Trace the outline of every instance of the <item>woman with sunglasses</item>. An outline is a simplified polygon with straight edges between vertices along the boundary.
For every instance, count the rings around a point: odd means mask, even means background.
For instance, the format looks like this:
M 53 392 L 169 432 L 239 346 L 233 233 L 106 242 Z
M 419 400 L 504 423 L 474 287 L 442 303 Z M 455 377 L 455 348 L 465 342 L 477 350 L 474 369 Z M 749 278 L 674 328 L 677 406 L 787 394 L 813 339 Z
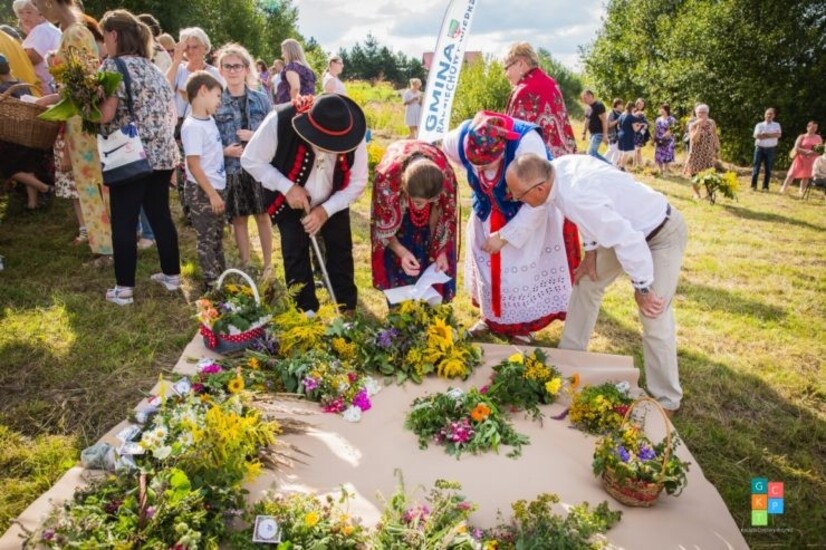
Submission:
M 257 224 L 263 259 L 262 277 L 266 277 L 271 273 L 272 237 L 272 226 L 263 199 L 263 187 L 241 167 L 240 158 L 247 143 L 269 113 L 272 107 L 267 94 L 256 90 L 258 85 L 258 72 L 248 51 L 238 44 L 228 44 L 220 49 L 217 58 L 220 72 L 227 84 L 223 91 L 221 104 L 215 114 L 215 120 L 219 130 L 224 148 L 224 162 L 226 173 L 226 214 L 233 226 L 233 231 L 239 251 L 242 269 L 247 268 L 250 261 L 250 240 L 248 230 L 248 220 L 251 215 Z
M 446 303 L 455 296 L 457 215 L 456 202 L 456 178 L 444 154 L 433 145 L 413 140 L 401 140 L 390 145 L 376 169 L 373 190 L 371 216 L 372 270 L 374 287 L 383 290 L 414 284 L 422 273 L 432 264 L 452 278 L 449 282 L 434 286 Z

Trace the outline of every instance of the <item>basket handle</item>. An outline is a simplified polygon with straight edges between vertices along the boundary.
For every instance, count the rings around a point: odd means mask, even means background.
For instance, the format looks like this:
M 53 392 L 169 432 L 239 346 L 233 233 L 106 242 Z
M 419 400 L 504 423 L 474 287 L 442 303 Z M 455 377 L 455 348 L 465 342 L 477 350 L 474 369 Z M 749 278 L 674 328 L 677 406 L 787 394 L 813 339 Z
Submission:
M 252 290 L 256 304 L 260 306 L 261 302 L 259 293 L 256 285 L 252 278 L 249 275 L 242 271 L 234 268 L 230 268 L 223 272 L 218 279 L 216 284 L 216 288 L 220 289 L 226 276 L 230 274 L 235 274 L 240 276 L 246 280 Z
M 28 88 L 31 93 L 31 85 L 22 81 L 21 83 L 15 84 L 11 86 L 3 92 L 0 96 L 0 101 L 3 101 L 10 97 L 13 91 L 23 88 Z
M 660 404 L 655 399 L 648 397 L 641 397 L 634 401 L 631 406 L 627 410 L 620 426 L 622 429 L 628 421 L 631 415 L 633 410 L 638 404 L 646 402 L 652 403 L 661 415 L 664 421 L 666 429 L 666 446 L 663 458 L 663 463 L 660 475 L 660 480 L 664 477 L 668 462 L 670 458 L 671 452 L 672 433 L 671 426 L 666 413 Z

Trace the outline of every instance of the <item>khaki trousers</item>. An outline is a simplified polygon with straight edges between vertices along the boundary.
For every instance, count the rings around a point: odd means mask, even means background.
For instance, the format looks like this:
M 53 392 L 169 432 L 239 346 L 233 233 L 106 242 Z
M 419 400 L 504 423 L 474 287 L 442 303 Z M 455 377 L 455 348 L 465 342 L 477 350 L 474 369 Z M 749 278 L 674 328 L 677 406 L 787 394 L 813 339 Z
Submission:
M 665 408 L 673 410 L 679 408 L 682 395 L 679 379 L 676 346 L 676 327 L 672 304 L 672 300 L 676 290 L 684 251 L 687 241 L 687 229 L 681 213 L 672 207 L 671 217 L 656 236 L 648 243 L 653 258 L 654 278 L 653 288 L 657 295 L 666 300 L 667 306 L 660 316 L 653 319 L 640 315 L 643 331 L 643 345 L 644 367 L 648 392 Z M 603 295 L 606 289 L 623 270 L 613 249 L 599 247 L 596 261 L 597 281 L 585 276 L 573 288 L 561 341 L 559 347 L 564 349 L 586 350 L 597 319 Z

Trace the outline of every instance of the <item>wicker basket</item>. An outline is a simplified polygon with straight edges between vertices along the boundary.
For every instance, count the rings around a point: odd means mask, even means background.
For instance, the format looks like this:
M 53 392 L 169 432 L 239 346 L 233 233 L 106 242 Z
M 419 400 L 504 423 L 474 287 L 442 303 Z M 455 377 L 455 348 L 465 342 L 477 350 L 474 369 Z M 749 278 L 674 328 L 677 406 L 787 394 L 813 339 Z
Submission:
M 270 321 L 270 316 L 266 316 L 263 320 L 245 331 L 235 335 L 222 334 L 213 332 L 210 327 L 202 324 L 199 330 L 208 349 L 224 354 L 240 351 L 248 347 L 265 335 L 265 324 Z M 235 274 L 244 278 L 251 288 L 256 304 L 260 305 L 261 301 L 257 286 L 250 276 L 242 271 L 235 269 L 228 269 L 217 279 L 216 288 L 220 289 L 226 276 L 230 274 Z
M 603 472 L 602 480 L 605 490 L 615 499 L 625 505 L 635 507 L 650 507 L 655 504 L 663 488 L 662 478 L 665 472 L 671 453 L 671 426 L 665 412 L 656 400 L 648 397 L 644 397 L 635 401 L 627 410 L 620 427 L 620 431 L 628 421 L 633 410 L 638 404 L 645 402 L 652 403 L 662 416 L 666 427 L 666 445 L 663 457 L 663 465 L 660 475 L 660 482 L 651 482 L 628 479 L 620 479 L 612 469 L 608 468 Z
M 47 109 L 38 105 L 24 102 L 11 96 L 12 92 L 23 87 L 29 88 L 29 84 L 21 83 L 12 86 L 0 95 L 0 140 L 36 149 L 48 150 L 52 148 L 59 129 L 59 123 L 43 120 L 37 117 Z

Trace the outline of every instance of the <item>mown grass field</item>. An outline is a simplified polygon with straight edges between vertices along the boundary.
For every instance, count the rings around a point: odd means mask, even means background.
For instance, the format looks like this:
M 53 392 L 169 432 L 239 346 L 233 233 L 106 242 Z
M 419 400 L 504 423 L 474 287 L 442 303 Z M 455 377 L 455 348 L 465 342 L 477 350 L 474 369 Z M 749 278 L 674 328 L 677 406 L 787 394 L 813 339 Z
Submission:
M 820 194 L 805 202 L 789 197 L 745 191 L 736 202 L 721 199 L 716 206 L 692 201 L 687 181 L 678 177 L 640 177 L 667 195 L 672 204 L 684 213 L 691 232 L 676 302 L 680 367 L 686 399 L 674 422 L 707 478 L 718 488 L 741 529 L 750 528 L 750 478 L 764 477 L 785 483 L 785 514 L 772 519 L 772 526 L 792 532 L 745 532 L 752 548 L 801 548 L 826 546 L 826 290 L 826 203 Z M 114 281 L 113 271 L 84 265 L 91 257 L 87 248 L 67 245 L 76 232 L 69 203 L 57 200 L 46 212 L 25 213 L 21 196 L 16 193 L 0 196 L 0 252 L 7 260 L 0 276 L 0 530 L 75 461 L 79 451 L 121 420 L 161 373 L 168 372 L 195 331 L 191 294 L 169 294 L 147 280 L 159 268 L 155 249 L 140 252 L 135 305 L 123 308 L 104 302 L 103 293 Z M 631 355 L 642 366 L 640 331 L 629 282 L 620 279 L 607 293 L 590 351 Z M 380 316 L 387 310 L 380 292 L 372 290 L 369 269 L 369 196 L 367 192 L 352 209 L 361 311 Z M 179 226 L 188 289 L 197 288 L 193 230 Z M 405 132 L 398 104 L 373 116 L 396 121 L 378 137 Z M 557 323 L 537 334 L 540 344 L 556 346 L 562 327 Z M 475 320 L 467 295 L 461 292 L 454 305 L 465 323 Z M 236 259 L 231 235 L 224 242 L 230 264 Z M 467 217 L 467 188 L 463 188 L 464 213 Z

